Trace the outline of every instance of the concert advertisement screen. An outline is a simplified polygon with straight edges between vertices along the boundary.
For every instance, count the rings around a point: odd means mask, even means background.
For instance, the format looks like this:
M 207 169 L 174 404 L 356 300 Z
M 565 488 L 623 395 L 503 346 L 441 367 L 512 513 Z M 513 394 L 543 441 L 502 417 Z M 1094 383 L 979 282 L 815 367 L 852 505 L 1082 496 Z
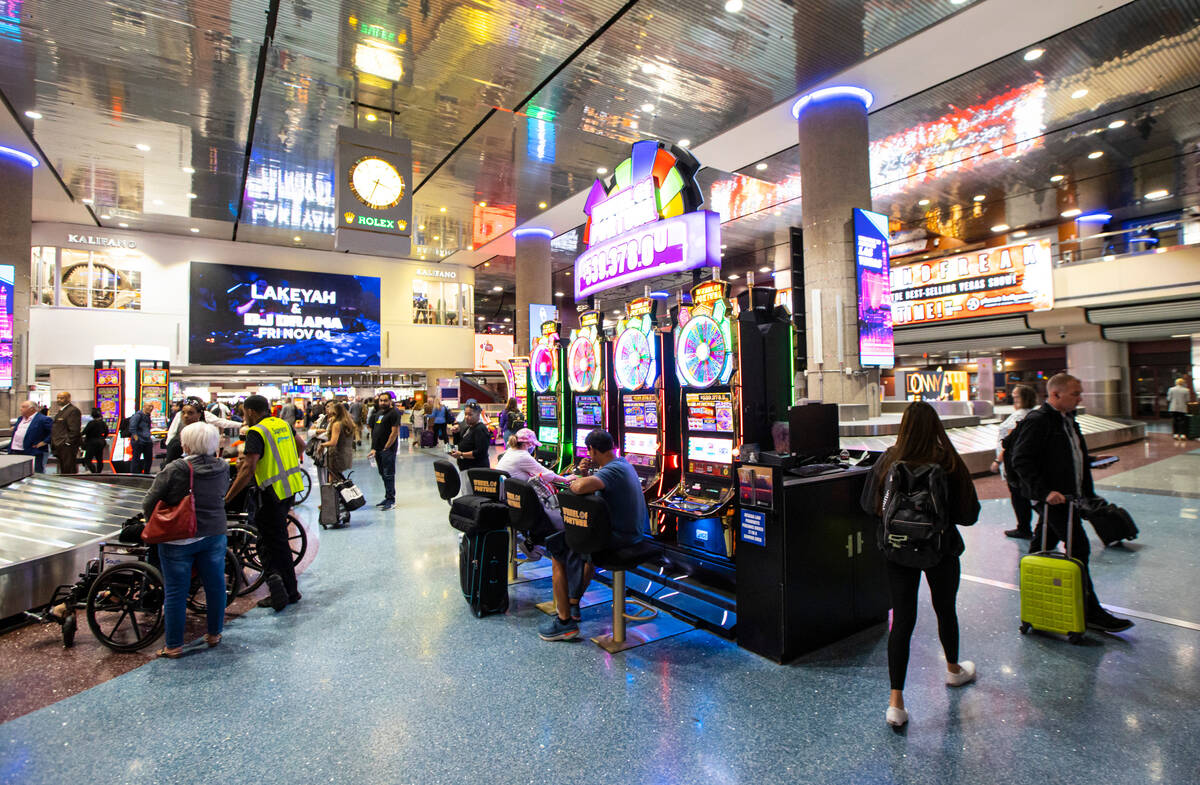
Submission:
M 380 278 L 191 262 L 189 362 L 193 364 L 245 364 L 291 366 L 371 366 L 380 364 Z
M 853 212 L 856 252 L 857 301 L 860 365 L 890 368 L 894 366 L 894 342 L 889 263 L 888 216 L 855 208 Z

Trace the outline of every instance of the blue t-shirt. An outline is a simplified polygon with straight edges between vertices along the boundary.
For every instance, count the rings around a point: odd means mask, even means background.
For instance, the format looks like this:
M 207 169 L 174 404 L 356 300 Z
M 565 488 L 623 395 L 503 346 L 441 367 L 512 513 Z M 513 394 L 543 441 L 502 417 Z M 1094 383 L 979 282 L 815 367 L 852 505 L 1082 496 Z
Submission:
M 604 483 L 604 489 L 600 491 L 609 508 L 614 538 L 621 545 L 632 544 L 640 540 L 644 532 L 649 530 L 648 512 L 640 481 L 632 465 L 622 458 L 615 458 L 593 474 Z

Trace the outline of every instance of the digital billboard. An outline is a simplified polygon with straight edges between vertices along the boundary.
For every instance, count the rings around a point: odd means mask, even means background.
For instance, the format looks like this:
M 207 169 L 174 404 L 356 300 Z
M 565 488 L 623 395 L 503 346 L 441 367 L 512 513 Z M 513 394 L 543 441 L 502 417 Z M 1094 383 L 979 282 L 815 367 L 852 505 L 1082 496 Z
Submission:
M 13 309 L 14 303 L 15 269 L 14 265 L 0 265 L 0 389 L 11 389 L 13 385 L 13 334 L 14 326 Z
M 961 319 L 1048 310 L 1054 306 L 1050 240 L 1044 239 L 991 248 L 893 268 L 891 272 L 892 317 L 895 325 L 935 323 Z
M 475 333 L 474 371 L 504 371 L 501 360 L 511 358 L 514 353 L 515 345 L 515 338 L 510 335 Z
M 857 288 L 857 316 L 860 365 L 889 368 L 894 367 L 894 342 L 889 269 L 889 237 L 887 216 L 860 209 L 853 209 L 853 218 L 856 249 L 855 264 Z
M 194 262 L 191 263 L 189 361 L 193 364 L 230 364 L 296 366 L 371 366 L 380 364 L 380 278 Z

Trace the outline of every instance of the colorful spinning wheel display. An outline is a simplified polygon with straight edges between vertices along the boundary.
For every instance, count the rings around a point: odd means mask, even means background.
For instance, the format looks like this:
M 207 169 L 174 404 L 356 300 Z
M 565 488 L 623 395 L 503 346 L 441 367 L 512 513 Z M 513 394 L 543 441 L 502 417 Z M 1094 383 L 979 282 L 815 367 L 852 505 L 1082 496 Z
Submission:
M 614 372 L 618 383 L 622 389 L 633 391 L 649 386 L 648 381 L 654 365 L 654 354 L 648 336 L 640 330 L 632 327 L 623 331 L 617 340 L 614 353 Z
M 556 361 L 555 352 L 550 348 L 544 345 L 538 345 L 534 349 L 530 359 L 531 379 L 534 388 L 537 393 L 545 393 L 552 390 L 556 372 Z
M 711 316 L 701 314 L 692 317 L 683 327 L 678 336 L 676 348 L 677 366 L 682 381 L 687 387 L 706 388 L 719 381 L 730 357 L 731 347 L 726 340 L 724 330 Z
M 573 391 L 582 392 L 594 389 L 598 376 L 600 360 L 594 340 L 588 335 L 584 335 L 573 340 L 568 350 L 568 360 L 567 364 L 568 380 Z

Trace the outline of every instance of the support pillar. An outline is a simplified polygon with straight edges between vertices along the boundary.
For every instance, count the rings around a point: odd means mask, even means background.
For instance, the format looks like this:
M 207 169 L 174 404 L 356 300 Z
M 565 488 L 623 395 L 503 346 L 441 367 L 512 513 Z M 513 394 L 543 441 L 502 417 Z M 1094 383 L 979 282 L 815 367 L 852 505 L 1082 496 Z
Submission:
M 29 358 L 29 317 L 31 260 L 32 186 L 32 170 L 28 163 L 8 156 L 0 156 L 0 191 L 6 195 L 0 202 L 0 264 L 15 266 L 15 278 L 13 300 L 5 306 L 11 310 L 13 355 L 12 360 L 13 384 L 11 391 L 0 391 L 0 409 L 10 419 L 17 416 L 19 403 L 28 397 L 28 385 L 32 383 L 33 368 Z
M 798 132 L 803 214 L 804 282 L 807 342 L 807 396 L 832 403 L 865 405 L 868 418 L 880 414 L 879 370 L 859 365 L 857 319 L 857 293 L 852 209 L 871 207 L 867 107 L 864 95 L 847 92 L 818 91 L 807 103 L 798 103 Z
M 1130 416 L 1129 395 L 1129 369 L 1127 348 L 1124 343 L 1101 340 L 1067 344 L 1067 371 L 1081 380 L 1083 391 L 1081 404 L 1087 413 L 1102 416 Z

